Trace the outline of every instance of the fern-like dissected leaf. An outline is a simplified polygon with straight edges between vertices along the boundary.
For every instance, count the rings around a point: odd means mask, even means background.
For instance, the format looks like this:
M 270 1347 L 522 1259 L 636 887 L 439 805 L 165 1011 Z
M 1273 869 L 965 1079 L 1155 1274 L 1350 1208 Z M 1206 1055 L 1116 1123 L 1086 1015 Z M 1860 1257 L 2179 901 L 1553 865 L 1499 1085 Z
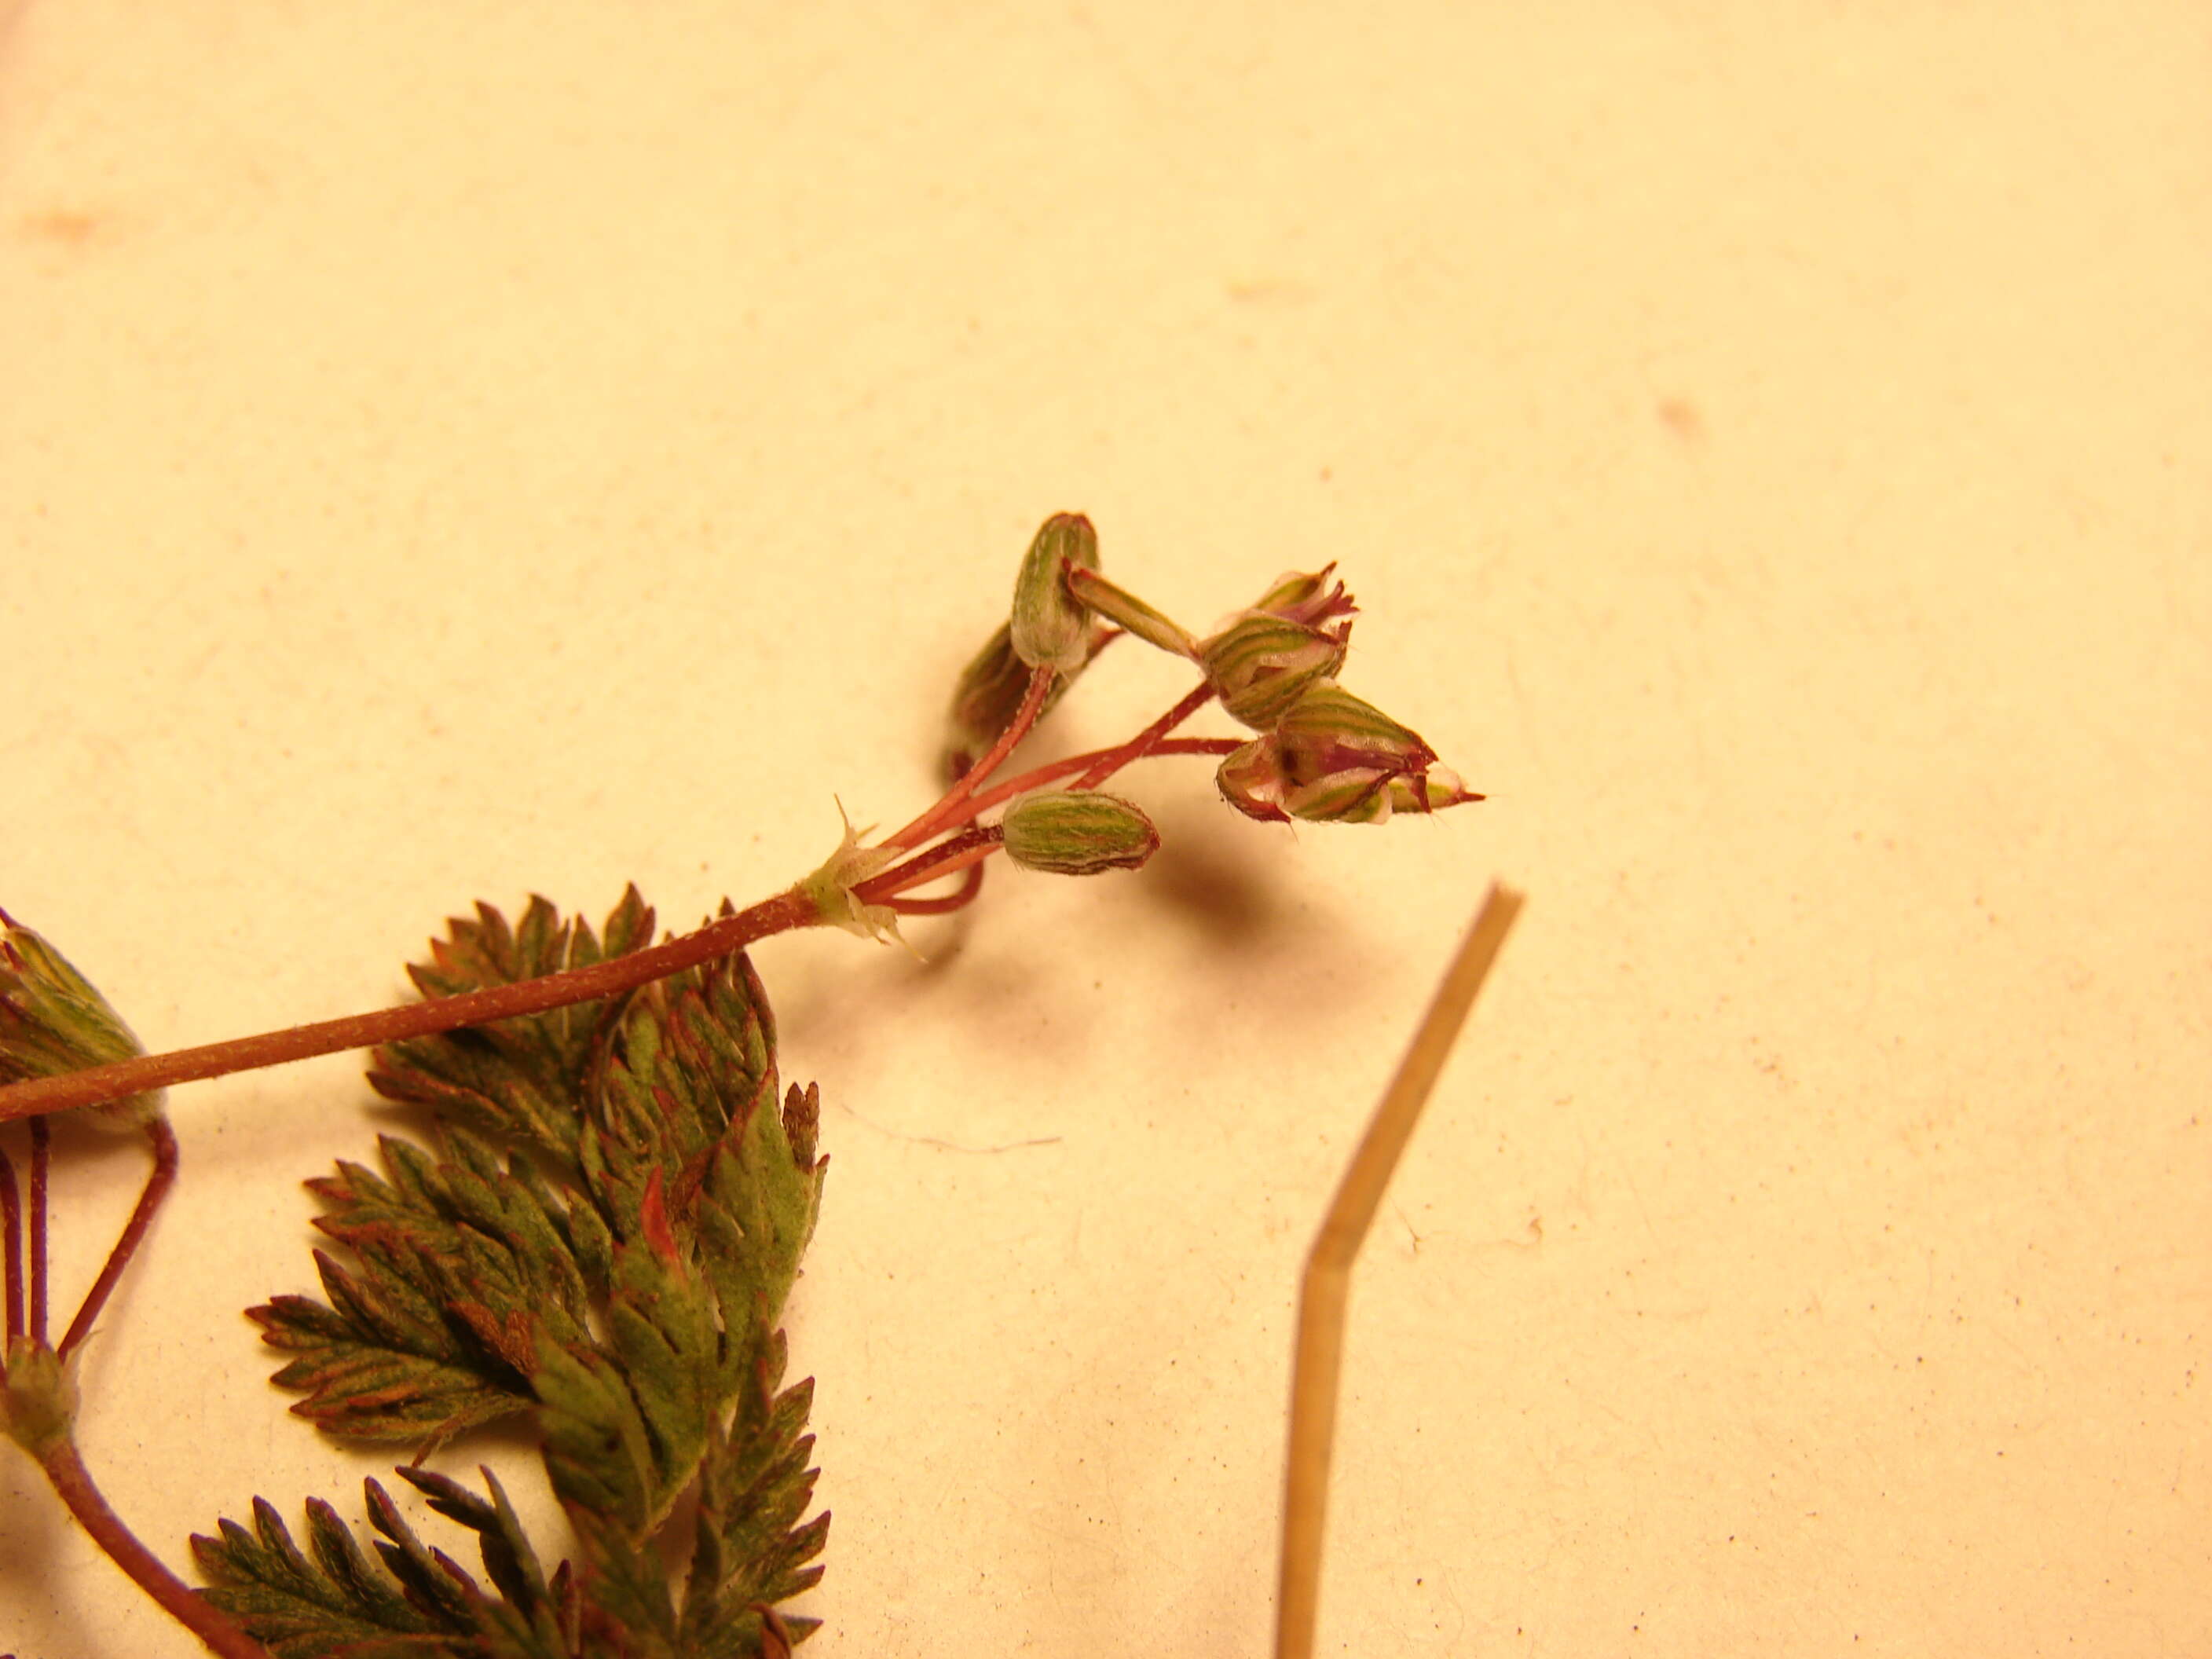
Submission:
M 757 977 L 742 957 L 641 989 L 619 1025 L 600 1076 L 592 1121 L 580 1138 L 580 1164 L 617 1241 L 600 1353 L 623 1376 L 628 1400 L 611 1395 L 574 1344 L 545 1397 L 549 1465 L 557 1493 L 574 1502 L 595 1487 L 603 1504 L 617 1498 L 604 1484 L 614 1470 L 632 1471 L 629 1455 L 641 1429 L 649 1456 L 641 1489 L 623 1486 L 621 1502 L 643 1504 L 646 1523 L 656 1522 L 696 1471 L 714 1427 L 736 1398 L 774 1327 L 814 1223 L 823 1170 L 811 1152 L 814 1094 L 797 1095 L 787 1113 L 777 1110 L 773 1025 Z
M 434 1510 L 477 1532 L 485 1570 L 508 1605 L 530 1617 L 541 1608 L 554 1611 L 555 1601 L 538 1559 L 500 1483 L 489 1468 L 480 1468 L 490 1497 L 480 1499 L 455 1480 L 420 1468 L 403 1468 L 398 1473 L 424 1494 Z
M 493 1593 L 413 1535 L 380 1486 L 368 1486 L 381 1569 L 363 1556 L 326 1505 L 310 1506 L 313 1561 L 294 1547 L 273 1510 L 258 1503 L 256 1532 L 224 1522 L 221 1540 L 193 1540 L 216 1596 L 290 1659 L 449 1652 L 497 1659 L 607 1654 L 627 1659 L 746 1659 L 776 1650 L 758 1611 L 812 1584 L 828 1516 L 801 1525 L 814 1484 L 805 1422 L 811 1384 L 777 1393 L 786 1360 L 776 1323 L 814 1224 L 825 1162 L 815 1155 L 819 1096 L 794 1085 L 779 1103 L 773 1021 L 757 978 L 742 955 L 652 983 L 611 1008 L 577 1008 L 380 1049 L 373 1080 L 385 1095 L 428 1106 L 440 1120 L 436 1152 L 386 1136 L 381 1174 L 350 1163 L 310 1185 L 327 1206 L 317 1224 L 349 1258 L 317 1253 L 327 1302 L 288 1295 L 252 1310 L 269 1343 L 293 1356 L 275 1379 L 307 1395 L 293 1409 L 346 1437 L 435 1443 L 501 1416 L 527 1413 L 541 1432 L 548 1474 L 583 1546 L 579 1560 L 547 1578 L 496 1485 L 487 1500 L 440 1476 L 402 1470 L 441 1513 L 478 1532 Z M 487 906 L 411 971 L 427 994 L 443 994 L 632 951 L 650 941 L 651 914 L 631 889 L 598 937 L 536 900 L 516 930 Z M 696 1478 L 701 1501 L 680 1510 L 676 1501 Z M 662 1538 L 676 1513 L 690 1536 Z
M 299 1355 L 275 1379 L 307 1395 L 293 1410 L 349 1438 L 432 1442 L 528 1408 L 541 1330 L 559 1342 L 583 1340 L 592 1293 L 605 1289 L 609 1267 L 604 1228 L 589 1206 L 568 1208 L 528 1170 L 461 1131 L 445 1136 L 449 1158 L 441 1164 L 409 1143 L 387 1135 L 380 1144 L 390 1182 L 355 1164 L 308 1185 L 332 1207 L 316 1224 L 356 1255 L 359 1269 L 351 1272 L 322 1252 L 316 1255 L 330 1305 L 289 1295 L 250 1310 L 270 1346 Z
M 520 1142 L 562 1165 L 572 1163 L 579 1117 L 575 1109 L 604 1021 L 612 1012 L 604 1001 L 588 1001 L 469 1030 L 391 1044 L 378 1050 L 369 1082 L 386 1097 L 429 1106 L 447 1121 Z M 476 920 L 450 919 L 448 939 L 432 941 L 432 962 L 410 965 L 409 976 L 426 998 L 438 998 L 586 966 L 629 953 L 652 943 L 654 915 L 630 886 L 597 936 L 580 917 L 562 921 L 549 901 L 533 896 L 519 927 L 511 928 L 497 908 L 479 903 Z
M 264 1325 L 264 1341 L 302 1356 L 276 1372 L 274 1381 L 309 1394 L 292 1409 L 337 1434 L 363 1439 L 437 1443 L 462 1431 L 528 1409 L 532 1399 L 516 1381 L 502 1379 L 487 1355 L 464 1352 L 429 1309 L 398 1306 L 402 1299 L 368 1288 L 319 1250 L 315 1255 L 330 1304 L 304 1296 L 282 1295 L 248 1312 Z
M 688 1652 L 753 1652 L 762 1648 L 760 1607 L 775 1605 L 811 1587 L 821 1577 L 821 1567 L 809 1565 L 824 1547 L 830 1519 L 826 1513 L 801 1526 L 800 1520 L 811 1498 L 817 1472 L 809 1467 L 814 1439 L 805 1431 L 813 1390 L 811 1378 L 778 1394 L 786 1361 L 786 1345 L 780 1332 L 767 1344 L 729 1428 L 717 1431 L 703 1463 L 694 1556 L 683 1617 L 683 1644 Z M 818 1621 L 797 1618 L 785 1621 L 792 1634 L 803 1638 Z
M 497 1482 L 484 1470 L 492 1498 L 482 1499 L 443 1477 L 403 1470 L 431 1498 L 432 1507 L 478 1531 L 484 1562 L 501 1596 L 489 1596 L 472 1577 L 445 1554 L 423 1546 L 378 1482 L 364 1483 L 380 1559 L 372 1560 L 329 1504 L 312 1499 L 307 1505 L 308 1552 L 301 1552 L 272 1504 L 256 1499 L 252 1529 L 226 1519 L 217 1537 L 197 1535 L 190 1542 L 210 1600 L 233 1615 L 279 1659 L 568 1659 L 574 1650 L 562 1639 L 562 1613 Z

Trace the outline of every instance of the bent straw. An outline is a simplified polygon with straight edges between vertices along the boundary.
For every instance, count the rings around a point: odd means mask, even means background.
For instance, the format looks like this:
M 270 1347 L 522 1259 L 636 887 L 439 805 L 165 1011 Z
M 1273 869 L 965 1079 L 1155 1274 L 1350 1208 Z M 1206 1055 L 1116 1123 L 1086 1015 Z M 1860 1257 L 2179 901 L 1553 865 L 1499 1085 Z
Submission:
M 1276 1659 L 1311 1659 L 1316 1625 L 1320 1569 L 1351 1270 L 1395 1167 L 1481 985 L 1524 901 L 1519 891 L 1492 884 L 1354 1154 L 1310 1249 L 1303 1281 L 1295 1350 L 1277 1610 Z

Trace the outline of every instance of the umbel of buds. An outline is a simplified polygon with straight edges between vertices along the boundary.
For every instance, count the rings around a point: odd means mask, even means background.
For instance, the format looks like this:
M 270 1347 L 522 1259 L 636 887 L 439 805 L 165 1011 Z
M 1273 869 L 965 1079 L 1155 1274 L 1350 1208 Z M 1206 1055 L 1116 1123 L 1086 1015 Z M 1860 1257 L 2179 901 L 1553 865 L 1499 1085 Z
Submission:
M 46 939 L 0 910 L 0 1083 L 56 1075 L 136 1057 L 145 1052 L 135 1036 L 99 992 Z M 166 1092 L 158 1091 L 90 1109 L 87 1115 L 92 1121 L 125 1128 L 140 1127 L 162 1114 Z
M 1042 791 L 1019 798 L 1008 807 L 1000 825 L 1005 851 L 1013 863 L 1031 869 L 1057 874 L 1089 875 L 1140 867 L 1158 848 L 1159 836 L 1148 817 L 1131 802 L 1098 791 Z
M 1015 722 L 1040 668 L 1055 676 L 1042 706 L 1047 709 L 1115 629 L 1195 664 L 1227 714 L 1260 735 L 1227 754 L 1216 775 L 1222 795 L 1242 813 L 1267 822 L 1382 823 L 1396 813 L 1427 813 L 1483 798 L 1467 790 L 1420 736 L 1339 685 L 1357 607 L 1330 565 L 1316 573 L 1290 572 L 1203 639 L 1102 573 L 1096 531 L 1082 515 L 1061 514 L 1046 520 L 1031 543 L 1015 586 L 1011 620 L 969 666 L 956 690 L 947 742 L 947 771 L 961 779 Z M 1070 874 L 1136 866 L 1158 844 L 1157 834 L 1134 807 L 1087 789 L 1030 795 L 1015 803 L 1003 819 L 1004 845 L 1013 862 Z

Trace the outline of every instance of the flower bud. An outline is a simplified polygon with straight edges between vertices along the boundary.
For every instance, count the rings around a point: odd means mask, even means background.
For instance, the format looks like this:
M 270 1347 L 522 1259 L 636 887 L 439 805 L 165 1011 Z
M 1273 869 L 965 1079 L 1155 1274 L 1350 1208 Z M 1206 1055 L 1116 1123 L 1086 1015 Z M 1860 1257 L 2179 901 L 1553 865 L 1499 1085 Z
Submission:
M 1428 813 L 1458 805 L 1484 800 L 1485 795 L 1467 790 L 1459 775 L 1450 769 L 1439 765 L 1431 767 L 1423 779 L 1395 778 L 1391 781 L 1385 797 L 1392 811 Z
M 1340 580 L 1332 586 L 1329 580 L 1336 566 L 1333 562 L 1317 574 L 1285 573 L 1251 609 L 1316 627 L 1337 617 L 1356 615 L 1357 606 Z
M 1008 807 L 1000 823 L 1006 853 L 1015 864 L 1050 873 L 1086 875 L 1141 866 L 1160 846 L 1158 832 L 1146 815 L 1133 804 L 1118 797 L 1091 791 L 1043 791 L 1020 797 Z
M 1350 768 L 1364 767 L 1382 770 L 1390 775 L 1419 775 L 1437 761 L 1436 754 L 1419 735 L 1331 681 L 1309 685 L 1296 705 L 1283 716 L 1276 727 L 1293 781 L 1302 783 Z
M 946 723 L 944 761 L 947 781 L 957 781 L 994 745 L 1001 733 L 1013 722 L 1025 696 L 1031 670 L 1013 650 L 1010 624 L 1001 624 L 988 643 L 964 669 L 956 686 Z M 1073 681 L 1073 673 L 1057 674 L 1040 710 L 1040 720 L 1051 710 Z M 1093 651 L 1103 631 L 1094 629 L 1085 651 Z
M 1226 757 L 1217 769 L 1217 787 L 1229 804 L 1249 817 L 1264 822 L 1289 822 L 1289 815 L 1280 805 L 1286 784 L 1279 743 L 1272 732 L 1246 744 Z
M 1429 811 L 1482 798 L 1465 791 L 1455 775 L 1437 766 L 1436 755 L 1419 736 L 1330 681 L 1311 684 L 1273 730 L 1229 755 L 1217 772 L 1217 784 L 1229 803 L 1249 817 L 1266 821 L 1382 823 L 1395 811 Z
M 1073 674 L 1088 662 L 1091 626 L 1087 612 L 1068 591 L 1064 577 L 1064 565 L 1096 570 L 1100 563 L 1096 532 L 1087 517 L 1060 513 L 1045 521 L 1030 544 L 1017 580 L 1010 625 L 1012 647 L 1021 662 L 1031 667 L 1049 666 L 1063 674 Z
M 62 1074 L 139 1056 L 146 1051 L 100 993 L 39 934 L 0 911 L 0 1083 Z M 155 1091 L 91 1108 L 85 1115 L 93 1122 L 125 1128 L 140 1127 L 162 1114 L 166 1091 Z
M 1405 781 L 1376 767 L 1352 767 L 1297 781 L 1291 776 L 1289 760 L 1278 737 L 1273 732 L 1232 753 L 1217 771 L 1217 783 L 1226 800 L 1249 817 L 1268 822 L 1380 823 L 1387 821 L 1393 809 L 1392 787 Z
M 1336 635 L 1262 611 L 1253 611 L 1199 645 L 1199 659 L 1225 710 L 1237 720 L 1264 732 L 1291 710 L 1310 685 L 1334 676 L 1342 665 L 1346 648 L 1341 629 Z

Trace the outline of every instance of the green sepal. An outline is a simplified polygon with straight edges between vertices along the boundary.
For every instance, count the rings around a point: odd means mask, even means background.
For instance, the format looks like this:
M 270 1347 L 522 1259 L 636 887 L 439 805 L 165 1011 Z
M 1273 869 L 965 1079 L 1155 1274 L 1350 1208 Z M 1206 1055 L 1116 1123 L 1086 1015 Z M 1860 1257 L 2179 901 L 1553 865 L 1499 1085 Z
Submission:
M 1348 623 L 1334 635 L 1262 611 L 1247 613 L 1200 645 L 1200 660 L 1225 711 L 1246 726 L 1265 732 L 1287 714 L 1310 687 L 1334 676 L 1344 664 Z

